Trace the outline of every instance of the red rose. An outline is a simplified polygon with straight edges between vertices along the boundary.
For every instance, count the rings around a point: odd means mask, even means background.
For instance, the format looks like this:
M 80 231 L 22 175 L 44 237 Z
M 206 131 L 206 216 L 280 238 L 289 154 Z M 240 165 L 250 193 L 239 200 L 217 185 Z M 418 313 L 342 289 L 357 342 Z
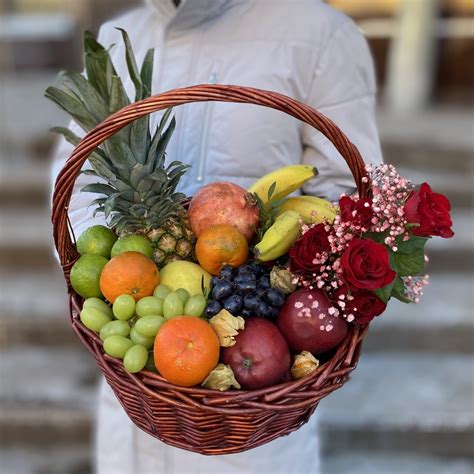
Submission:
M 290 260 L 290 270 L 296 273 L 313 273 L 318 271 L 322 263 L 313 263 L 317 253 L 329 252 L 330 246 L 328 239 L 328 233 L 326 232 L 324 224 L 319 224 L 309 230 L 295 242 L 289 252 Z
M 385 310 L 387 305 L 382 301 L 372 292 L 364 290 L 357 290 L 351 293 L 352 300 L 347 299 L 347 288 L 342 287 L 335 292 L 333 296 L 336 306 L 338 301 L 342 301 L 345 305 L 343 311 L 347 315 L 352 314 L 354 317 L 354 323 L 362 325 L 367 324 L 375 317 L 381 315 Z M 342 295 L 346 296 L 343 300 L 338 297 Z
M 349 197 L 345 196 L 340 198 L 339 203 L 342 222 L 351 222 L 357 225 L 360 225 L 367 229 L 371 227 L 373 215 L 372 204 L 371 200 L 367 198 L 362 198 L 356 201 Z
M 423 237 L 438 236 L 448 238 L 452 237 L 455 233 L 451 230 L 452 222 L 450 216 L 450 212 L 451 206 L 449 201 L 444 195 L 432 192 L 431 187 L 426 183 L 422 183 L 418 191 L 411 192 L 406 202 L 404 209 L 406 217 L 409 223 L 419 224 L 419 226 L 412 229 L 412 234 Z
M 346 283 L 352 288 L 371 290 L 379 289 L 391 283 L 397 274 L 389 267 L 389 256 L 385 246 L 370 240 L 366 240 L 355 238 L 350 243 L 341 258 L 341 266 Z

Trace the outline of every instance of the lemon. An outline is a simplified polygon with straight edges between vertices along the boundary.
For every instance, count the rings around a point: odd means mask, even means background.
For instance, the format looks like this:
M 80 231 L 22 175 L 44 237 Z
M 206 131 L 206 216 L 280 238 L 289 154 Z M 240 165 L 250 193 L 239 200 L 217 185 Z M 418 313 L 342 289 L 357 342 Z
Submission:
M 103 296 L 100 290 L 100 276 L 103 268 L 108 261 L 105 257 L 99 255 L 85 254 L 80 257 L 72 267 L 70 275 L 70 281 L 73 288 L 78 294 L 85 298 L 89 298 L 94 297 L 99 298 Z
M 181 288 L 187 290 L 190 296 L 198 294 L 203 294 L 201 285 L 203 285 L 207 295 L 210 288 L 211 275 L 201 267 L 194 263 L 186 261 L 174 261 L 169 263 L 160 270 L 160 283 L 165 285 L 173 291 L 175 291 Z
M 80 255 L 90 254 L 99 255 L 106 258 L 110 258 L 112 248 L 117 240 L 117 236 L 113 232 L 113 231 L 106 227 L 101 225 L 95 225 L 85 230 L 80 236 L 77 241 L 77 250 Z
M 140 235 L 130 235 L 118 239 L 113 246 L 111 252 L 111 256 L 114 257 L 119 254 L 124 252 L 131 251 L 135 251 L 139 252 L 143 254 L 147 257 L 151 259 L 153 255 L 153 251 L 152 246 L 150 241 L 147 237 Z

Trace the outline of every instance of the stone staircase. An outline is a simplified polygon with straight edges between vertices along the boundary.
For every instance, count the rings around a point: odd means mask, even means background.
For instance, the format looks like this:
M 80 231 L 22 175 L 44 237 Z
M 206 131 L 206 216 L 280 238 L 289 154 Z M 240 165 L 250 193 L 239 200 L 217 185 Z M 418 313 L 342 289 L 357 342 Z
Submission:
M 431 282 L 424 299 L 417 307 L 394 303 L 388 312 L 372 324 L 359 365 L 350 382 L 322 402 L 318 411 L 321 427 L 324 474 L 470 473 L 474 471 L 473 445 L 474 437 L 473 369 L 474 323 L 471 296 L 474 288 L 473 261 L 472 177 L 474 168 L 473 137 L 467 115 L 458 110 L 440 110 L 408 121 L 380 115 L 380 127 L 387 161 L 394 163 L 415 181 L 428 180 L 437 191 L 445 193 L 453 200 L 455 239 L 434 241 L 429 244 Z M 0 112 L 8 111 L 8 130 L 0 131 L 0 274 L 0 472 L 15 474 L 83 474 L 92 472 L 92 444 L 98 370 L 69 327 L 65 283 L 53 257 L 48 208 L 49 164 L 48 155 L 38 156 L 36 143 L 43 143 L 45 127 L 62 122 L 63 116 L 43 100 L 41 92 L 53 77 L 35 76 L 4 80 Z

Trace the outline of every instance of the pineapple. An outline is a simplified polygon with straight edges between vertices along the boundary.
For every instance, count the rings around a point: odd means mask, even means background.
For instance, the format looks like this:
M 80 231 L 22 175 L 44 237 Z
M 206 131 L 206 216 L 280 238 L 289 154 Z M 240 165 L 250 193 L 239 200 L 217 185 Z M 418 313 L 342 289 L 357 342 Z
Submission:
M 182 204 L 185 195 L 175 191 L 180 179 L 189 167 L 176 160 L 165 166 L 165 150 L 175 128 L 175 119 L 170 119 L 170 108 L 164 114 L 153 136 L 151 135 L 148 115 L 122 129 L 93 152 L 89 158 L 91 169 L 82 171 L 104 181 L 85 186 L 82 191 L 104 195 L 93 201 L 96 213 L 104 213 L 107 223 L 118 235 L 143 234 L 151 240 L 154 251 L 154 260 L 160 268 L 172 260 L 194 260 L 194 246 L 196 239 L 190 228 L 187 213 Z M 129 104 L 130 100 L 125 91 L 121 79 L 116 73 L 108 51 L 87 31 L 84 38 L 84 55 L 87 78 L 78 73 L 70 72 L 62 73 L 59 87 L 49 87 L 44 95 L 70 114 L 86 133 L 111 114 Z M 153 50 L 148 50 L 139 71 L 127 33 L 121 30 L 124 43 L 128 71 L 136 91 L 135 102 L 150 96 L 153 65 Z M 53 131 L 60 133 L 75 146 L 81 139 L 67 128 L 57 127 Z

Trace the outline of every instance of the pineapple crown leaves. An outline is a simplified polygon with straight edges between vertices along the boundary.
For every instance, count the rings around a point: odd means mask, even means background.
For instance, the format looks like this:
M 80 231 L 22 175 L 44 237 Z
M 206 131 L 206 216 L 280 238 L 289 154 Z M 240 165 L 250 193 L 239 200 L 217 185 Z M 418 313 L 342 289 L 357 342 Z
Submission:
M 168 109 L 164 113 L 154 135 L 150 133 L 149 115 L 135 121 L 118 132 L 93 151 L 88 159 L 92 169 L 82 172 L 103 179 L 107 182 L 86 185 L 81 191 L 103 194 L 90 205 L 97 206 L 94 213 L 103 212 L 111 227 L 116 226 L 116 231 L 153 228 L 166 218 L 176 215 L 181 209 L 179 202 L 186 196 L 176 192 L 177 184 L 190 166 L 174 161 L 165 168 L 166 149 L 175 129 L 175 118 L 170 119 L 172 110 Z M 63 72 L 60 76 L 59 87 L 48 87 L 44 95 L 66 111 L 86 133 L 109 116 L 131 102 L 117 73 L 110 56 L 110 51 L 103 47 L 89 31 L 84 33 L 84 60 L 86 76 L 73 72 Z M 154 57 L 154 49 L 147 50 L 139 70 L 129 37 L 125 30 L 118 28 L 122 36 L 128 73 L 135 89 L 135 101 L 150 97 L 151 91 Z M 76 146 L 81 138 L 65 127 L 54 127 L 53 131 L 63 135 L 66 140 Z
M 61 72 L 59 79 L 59 87 L 50 86 L 45 93 L 46 97 L 53 101 L 69 114 L 82 129 L 87 132 L 109 116 L 130 103 L 121 79 L 117 74 L 112 62 L 109 50 L 105 49 L 94 37 L 89 31 L 84 33 L 84 62 L 87 78 L 76 72 Z M 130 169 L 136 162 L 145 163 L 151 139 L 149 127 L 149 119 L 148 115 L 125 127 L 105 142 L 102 147 L 110 161 L 105 163 L 109 168 L 113 165 L 120 169 Z M 146 54 L 140 72 L 136 63 L 132 47 L 128 36 L 124 30 L 120 30 L 125 46 L 125 53 L 128 72 L 136 91 L 135 100 L 140 100 L 150 96 L 154 56 L 154 50 L 150 49 Z M 66 136 L 65 129 L 57 128 L 53 130 L 64 135 L 70 142 L 72 137 L 77 142 L 77 137 Z M 91 159 L 91 164 L 94 170 L 94 164 Z M 109 158 L 113 156 L 113 164 Z

